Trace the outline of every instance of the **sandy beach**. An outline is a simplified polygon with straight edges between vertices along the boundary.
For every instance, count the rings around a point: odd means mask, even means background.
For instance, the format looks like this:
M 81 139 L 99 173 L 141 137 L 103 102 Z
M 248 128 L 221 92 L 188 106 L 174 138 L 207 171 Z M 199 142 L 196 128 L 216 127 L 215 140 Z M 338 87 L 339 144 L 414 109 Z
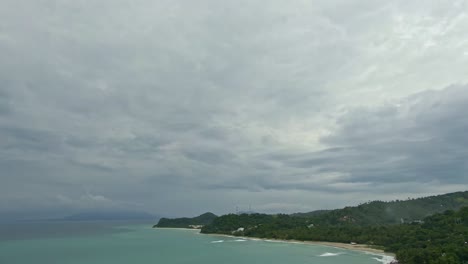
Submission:
M 200 234 L 209 236 L 218 237 L 226 237 L 238 239 L 251 240 L 271 241 L 285 243 L 303 244 L 312 245 L 320 245 L 324 246 L 357 251 L 363 252 L 374 255 L 389 258 L 388 262 L 385 263 L 389 263 L 395 258 L 395 254 L 383 251 L 385 250 L 373 248 L 369 245 L 361 244 L 351 244 L 334 242 L 312 241 L 287 240 L 275 239 L 260 238 L 252 237 L 236 236 L 221 234 L 204 234 L 200 233 Z M 200 229 L 182 228 L 161 228 L 163 229 L 186 230 L 191 230 L 195 231 L 200 232 Z
M 395 254 L 386 252 L 384 250 L 373 248 L 368 245 L 360 244 L 354 244 L 356 245 L 351 244 L 341 243 L 331 242 L 309 241 L 286 241 L 288 240 L 282 242 L 297 242 L 307 244 L 317 245 L 321 245 L 340 248 L 351 250 L 355 250 L 374 254 L 383 255 L 394 257 L 395 257 Z
M 363 244 L 352 244 L 333 242 L 311 241 L 287 240 L 273 239 L 261 238 L 249 237 L 235 236 L 219 234 L 205 234 L 207 235 L 221 237 L 226 237 L 250 240 L 274 241 L 277 242 L 290 243 L 316 245 L 321 245 L 325 246 L 345 249 L 349 250 L 353 250 L 377 255 L 395 257 L 395 254 L 383 251 L 385 250 L 372 248 L 371 246 Z
M 294 243 L 316 245 L 320 245 L 351 250 L 359 251 L 377 255 L 395 257 L 395 254 L 383 251 L 385 250 L 372 248 L 371 246 L 363 244 L 352 244 L 333 242 L 311 241 L 288 240 L 274 239 L 262 238 L 250 237 L 236 236 L 220 234 L 203 234 L 206 235 L 218 237 L 225 237 L 241 239 L 250 240 L 254 240 L 271 241 L 287 243 Z M 160 228 L 163 229 L 186 230 L 191 230 L 200 232 L 201 229 L 183 228 Z

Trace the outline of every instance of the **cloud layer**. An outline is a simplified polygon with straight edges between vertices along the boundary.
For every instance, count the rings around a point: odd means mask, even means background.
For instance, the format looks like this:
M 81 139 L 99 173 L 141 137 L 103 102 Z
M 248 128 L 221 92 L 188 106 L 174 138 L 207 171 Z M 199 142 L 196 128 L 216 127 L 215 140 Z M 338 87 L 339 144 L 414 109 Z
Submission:
M 0 31 L 0 213 L 44 212 L 62 214 L 81 210 L 105 208 L 134 208 L 167 215 L 188 215 L 210 210 L 220 214 L 232 211 L 238 206 L 268 212 L 289 212 L 338 207 L 371 199 L 390 199 L 462 190 L 466 188 L 468 128 L 468 79 L 465 68 L 468 63 L 468 3 L 464 1 L 394 1 L 387 3 L 363 0 L 350 1 L 195 1 L 56 1 L 0 0 L 2 21 Z

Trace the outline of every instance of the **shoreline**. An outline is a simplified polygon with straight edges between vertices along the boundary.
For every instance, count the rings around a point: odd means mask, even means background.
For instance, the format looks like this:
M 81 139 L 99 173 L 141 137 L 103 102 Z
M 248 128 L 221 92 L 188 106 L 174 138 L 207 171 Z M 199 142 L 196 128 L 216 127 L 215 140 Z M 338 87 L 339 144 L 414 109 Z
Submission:
M 379 256 L 385 256 L 395 258 L 395 254 L 390 252 L 386 252 L 381 249 L 377 249 L 365 244 L 357 244 L 355 245 L 337 242 L 315 241 L 307 241 L 295 240 L 293 239 L 289 240 L 269 238 L 250 237 L 240 236 L 236 236 L 221 234 L 202 234 L 205 235 L 223 237 L 237 238 L 241 239 L 250 240 L 271 241 L 285 243 L 297 244 L 323 246 L 332 247 L 342 249 L 357 251 Z
M 189 228 L 184 228 L 168 227 L 151 227 L 154 229 L 161 229 L 176 230 L 188 230 L 199 231 L 200 233 L 201 229 Z
M 367 253 L 375 255 L 384 256 L 395 257 L 395 253 L 385 252 L 384 250 L 373 248 L 371 246 L 364 244 L 357 244 L 355 245 L 337 242 L 313 241 L 288 240 L 284 240 L 280 239 L 251 237 L 239 236 L 235 236 L 223 234 L 203 234 L 206 235 L 224 237 L 236 238 L 248 240 L 257 240 L 269 242 L 269 241 L 276 242 L 288 243 L 297 244 L 316 245 L 320 245 L 329 247 L 333 247 L 342 249 L 358 251 Z
M 314 241 L 287 240 L 267 238 L 250 237 L 240 236 L 236 236 L 224 234 L 208 234 L 200 233 L 201 229 L 183 228 L 158 228 L 161 229 L 188 230 L 198 231 L 199 234 L 211 236 L 216 237 L 225 237 L 241 239 L 250 240 L 256 240 L 268 242 L 276 242 L 296 244 L 314 245 L 318 245 L 348 250 L 357 251 L 373 255 L 380 256 L 395 258 L 395 253 L 385 252 L 384 250 L 373 248 L 371 246 L 364 244 L 356 244 L 356 245 L 344 243 L 336 242 Z

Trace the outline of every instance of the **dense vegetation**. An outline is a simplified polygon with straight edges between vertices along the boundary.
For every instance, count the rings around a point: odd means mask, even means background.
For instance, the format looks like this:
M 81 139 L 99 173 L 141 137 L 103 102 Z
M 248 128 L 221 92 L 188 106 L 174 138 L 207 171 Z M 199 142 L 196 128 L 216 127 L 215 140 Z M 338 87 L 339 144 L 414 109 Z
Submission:
M 215 214 L 208 212 L 199 216 L 191 218 L 174 218 L 176 219 L 161 218 L 158 223 L 154 226 L 152 227 L 162 227 L 183 228 L 188 228 L 192 225 L 202 225 L 202 226 L 211 224 L 217 217 Z
M 397 224 L 402 223 L 410 223 L 414 221 L 421 220 L 426 217 L 434 214 L 443 212 L 447 210 L 457 210 L 464 206 L 468 206 L 468 191 L 414 199 L 410 199 L 403 201 L 399 200 L 388 202 L 376 201 L 365 203 L 355 207 L 346 207 L 346 208 L 316 213 L 313 212 L 304 214 L 298 214 L 298 216 L 302 216 L 310 218 L 315 224 L 338 225 L 348 224 L 359 225 Z
M 276 215 L 256 214 L 230 214 L 215 218 L 212 224 L 202 227 L 202 233 L 216 233 L 267 238 L 305 240 L 368 244 L 396 253 L 398 259 L 401 263 L 410 264 L 433 264 L 468 263 L 468 207 L 461 207 L 467 205 L 468 191 L 404 201 L 384 202 L 372 202 L 357 206 L 315 214 Z M 454 209 L 459 211 L 448 210 L 446 209 Z
M 437 214 L 424 219 L 424 223 L 367 226 L 349 225 L 327 226 L 307 226 L 306 220 L 286 215 L 275 215 L 277 216 L 259 214 L 245 215 L 228 215 L 217 218 L 212 224 L 204 227 L 201 233 L 220 233 L 255 237 L 266 238 L 339 242 L 348 243 L 353 242 L 383 247 L 386 251 L 395 252 L 399 261 L 406 264 L 433 264 L 468 263 L 468 206 L 457 212 L 449 210 L 441 214 Z M 239 227 L 243 227 L 244 231 L 237 231 Z

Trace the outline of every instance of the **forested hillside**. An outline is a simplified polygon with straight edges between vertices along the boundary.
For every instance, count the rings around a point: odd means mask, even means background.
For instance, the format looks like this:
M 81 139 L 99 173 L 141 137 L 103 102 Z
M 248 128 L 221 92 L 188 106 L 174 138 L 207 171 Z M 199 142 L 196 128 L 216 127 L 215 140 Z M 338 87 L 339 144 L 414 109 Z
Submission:
M 208 212 L 199 216 L 191 218 L 173 218 L 175 219 L 161 218 L 157 224 L 152 227 L 162 227 L 183 228 L 190 228 L 191 225 L 203 225 L 201 226 L 207 225 L 212 223 L 215 218 L 218 218 L 215 214 Z
M 214 233 L 265 238 L 339 242 L 348 243 L 353 242 L 381 247 L 387 251 L 396 253 L 399 263 L 412 264 L 435 264 L 468 263 L 468 206 L 468 192 L 458 192 L 449 194 L 402 201 L 383 202 L 375 201 L 357 206 L 329 211 L 321 211 L 317 213 L 288 215 L 284 214 L 273 215 L 261 214 L 230 214 L 215 218 L 212 224 L 202 227 L 202 233 Z
M 367 226 L 348 225 L 334 226 L 306 226 L 299 218 L 286 215 L 269 216 L 265 215 L 229 215 L 218 218 L 210 225 L 203 228 L 201 233 L 221 233 L 254 237 L 281 239 L 290 239 L 306 241 L 322 241 L 366 244 L 384 248 L 387 251 L 396 253 L 397 259 L 403 264 L 448 264 L 463 263 L 468 260 L 468 206 L 456 212 L 450 210 L 425 218 L 422 223 Z M 239 227 L 244 227 L 243 231 L 237 231 Z M 235 230 L 230 232 L 226 230 Z
M 448 210 L 457 210 L 464 206 L 468 206 L 468 191 L 440 195 L 408 200 L 387 202 L 377 201 L 367 203 L 354 207 L 349 207 L 328 211 L 318 211 L 307 213 L 287 215 L 283 214 L 276 215 L 256 214 L 243 214 L 239 215 L 233 214 L 224 215 L 216 219 L 213 224 L 205 227 L 204 231 L 208 232 L 223 233 L 229 233 L 241 227 L 248 229 L 257 225 L 256 229 L 270 227 L 266 229 L 280 229 L 292 227 L 323 226 L 370 226 L 407 223 L 418 223 L 428 216 Z
M 468 206 L 468 191 L 434 196 L 426 197 L 417 199 L 399 200 L 389 202 L 377 201 L 362 204 L 355 207 L 348 207 L 331 211 L 310 217 L 316 224 L 339 225 L 345 224 L 364 225 L 409 223 L 420 220 L 428 216 L 448 210 L 457 210 L 464 206 Z

